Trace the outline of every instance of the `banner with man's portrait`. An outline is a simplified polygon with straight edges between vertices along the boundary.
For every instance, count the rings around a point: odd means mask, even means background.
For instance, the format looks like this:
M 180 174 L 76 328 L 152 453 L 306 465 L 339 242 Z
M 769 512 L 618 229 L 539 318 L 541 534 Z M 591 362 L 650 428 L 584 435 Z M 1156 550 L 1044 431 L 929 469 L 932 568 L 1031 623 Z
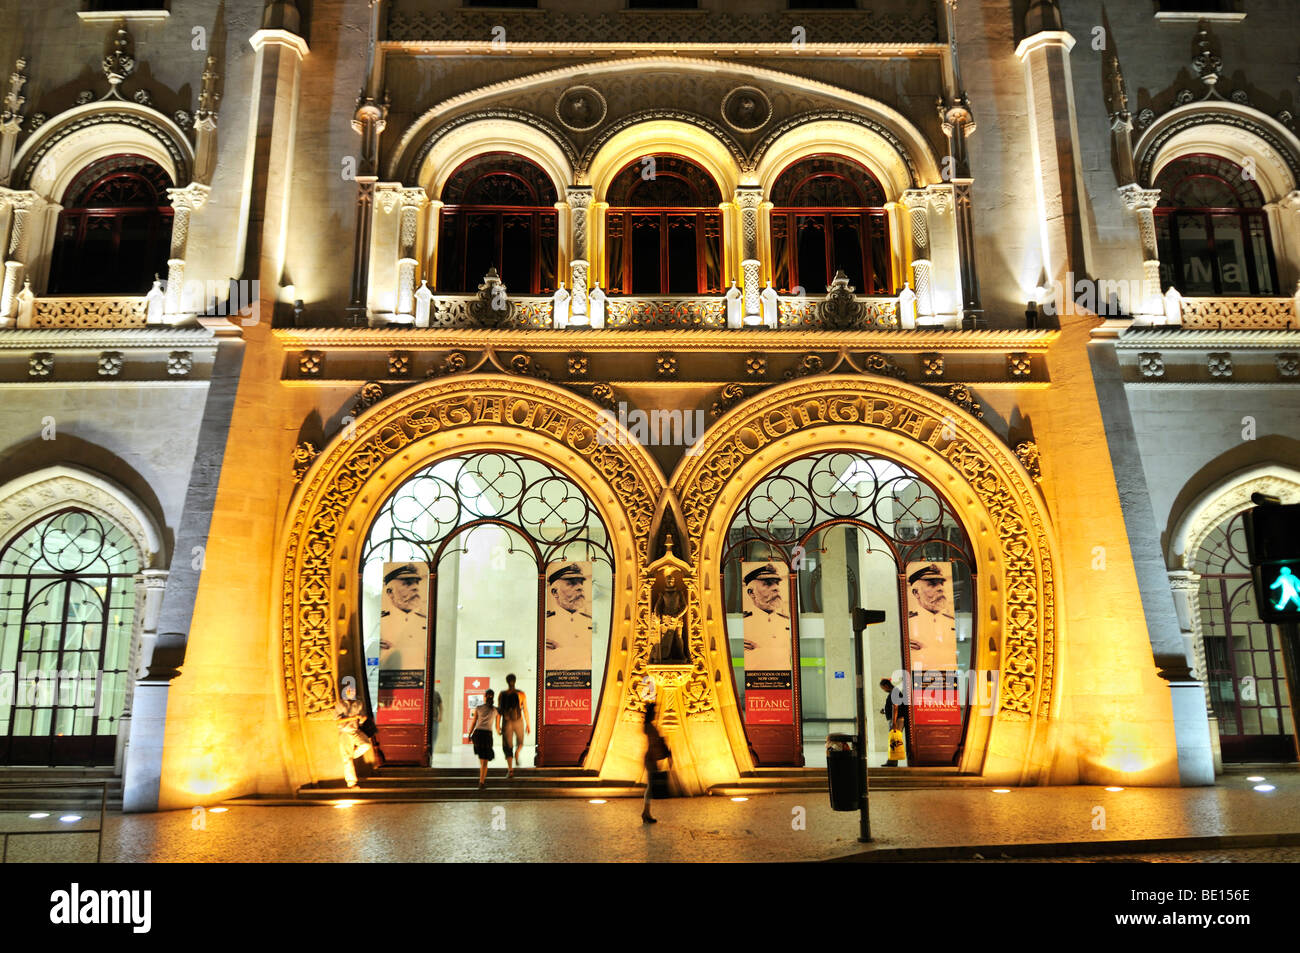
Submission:
M 957 630 L 953 594 L 953 563 L 945 561 L 919 561 L 907 563 L 908 611 L 906 631 L 908 668 L 912 674 L 910 703 L 916 725 L 961 724 L 961 701 L 958 692 Z
M 375 719 L 378 725 L 421 724 L 425 723 L 425 692 L 427 673 L 429 630 L 429 567 L 424 562 L 394 562 L 383 564 L 383 584 L 379 630 L 378 701 Z
M 741 563 L 746 723 L 751 724 L 793 724 L 792 632 L 790 607 L 788 600 L 788 568 L 778 560 Z
M 592 684 L 591 657 L 593 630 L 591 579 L 593 564 L 589 561 L 560 560 L 546 566 L 545 626 L 544 630 L 545 724 L 591 724 L 592 712 Z

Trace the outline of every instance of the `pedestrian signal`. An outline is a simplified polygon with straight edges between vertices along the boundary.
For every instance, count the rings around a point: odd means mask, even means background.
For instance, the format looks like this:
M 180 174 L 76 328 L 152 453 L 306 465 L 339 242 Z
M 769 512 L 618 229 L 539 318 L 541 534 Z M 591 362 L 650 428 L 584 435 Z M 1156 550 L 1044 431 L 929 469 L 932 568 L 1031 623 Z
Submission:
M 1258 500 L 1259 505 L 1246 513 L 1245 532 L 1259 615 L 1262 621 L 1278 623 L 1300 622 L 1300 504 L 1280 505 Z

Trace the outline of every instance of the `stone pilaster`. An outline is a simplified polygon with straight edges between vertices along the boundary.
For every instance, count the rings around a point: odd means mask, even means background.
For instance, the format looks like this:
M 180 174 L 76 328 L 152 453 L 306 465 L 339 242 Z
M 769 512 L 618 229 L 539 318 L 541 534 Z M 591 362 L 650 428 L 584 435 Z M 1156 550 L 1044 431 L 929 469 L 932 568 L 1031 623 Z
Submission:
M 3 285 L 0 291 L 0 320 L 10 320 L 15 317 L 17 296 L 22 287 L 26 270 L 30 263 L 31 236 L 41 211 L 48 203 L 35 191 L 18 191 L 0 187 L 0 204 L 7 209 L 8 224 L 7 233 L 0 233 L 3 238 L 4 258 L 4 270 Z
M 400 193 L 401 206 L 398 242 L 398 281 L 396 313 L 410 315 L 414 313 L 415 298 L 418 264 L 418 242 L 420 217 L 428 202 L 428 198 L 423 188 L 403 188 Z
M 20 92 L 27 79 L 24 73 L 27 64 L 25 59 L 19 58 L 10 77 L 8 90 L 3 101 L 3 108 L 0 112 L 0 185 L 8 186 L 12 171 L 12 161 L 16 145 L 16 140 L 25 117 L 21 111 L 26 101 Z
M 1179 626 L 1184 639 L 1186 657 L 1193 676 L 1200 684 L 1208 729 L 1213 770 L 1216 775 L 1222 773 L 1222 758 L 1219 743 L 1219 727 L 1210 694 L 1204 639 L 1201 628 L 1199 596 L 1200 577 L 1197 573 L 1185 570 L 1171 570 L 1168 574 Z
M 210 187 L 195 182 L 183 188 L 172 188 L 167 190 L 174 210 L 167 280 L 165 314 L 176 315 L 182 313 L 184 305 L 183 296 L 186 251 L 192 215 L 205 205 L 210 193 Z
M 759 260 L 759 237 L 760 213 L 763 203 L 762 188 L 745 186 L 737 189 L 734 196 L 734 203 L 739 211 L 741 264 L 745 315 L 758 315 L 760 311 L 761 275 L 761 264 Z
M 571 256 L 570 265 L 571 308 L 572 324 L 583 323 L 588 311 L 590 225 L 591 205 L 594 193 L 590 186 L 569 186 L 566 191 L 566 198 L 569 206 L 571 226 L 569 244 Z
M 1069 54 L 1076 40 L 1060 27 L 1060 18 L 1053 2 L 1037 2 L 1031 9 L 1027 17 L 1027 35 L 1015 51 L 1023 66 L 1028 112 L 1029 143 L 1033 160 L 1033 181 L 1040 226 L 1042 266 L 1049 287 L 1061 288 L 1064 295 L 1072 294 L 1068 273 L 1088 274 L 1077 132 Z M 1062 302 L 1056 302 L 1058 315 L 1066 313 Z
M 902 194 L 902 207 L 905 211 L 912 272 L 912 289 L 916 297 L 917 322 L 920 327 L 935 323 L 932 252 L 929 219 L 929 194 L 924 190 L 908 190 Z
M 1135 183 L 1119 187 L 1119 192 L 1126 208 L 1136 213 L 1138 219 L 1143 258 L 1143 282 L 1142 301 L 1129 304 L 1137 314 L 1155 323 L 1163 323 L 1165 310 L 1161 292 L 1159 255 L 1153 213 L 1160 200 L 1160 191 L 1143 189 Z
M 194 182 L 210 183 L 216 161 L 216 133 L 220 95 L 215 88 L 219 77 L 215 70 L 215 57 L 208 56 L 201 79 L 201 90 L 195 115 L 195 155 Z

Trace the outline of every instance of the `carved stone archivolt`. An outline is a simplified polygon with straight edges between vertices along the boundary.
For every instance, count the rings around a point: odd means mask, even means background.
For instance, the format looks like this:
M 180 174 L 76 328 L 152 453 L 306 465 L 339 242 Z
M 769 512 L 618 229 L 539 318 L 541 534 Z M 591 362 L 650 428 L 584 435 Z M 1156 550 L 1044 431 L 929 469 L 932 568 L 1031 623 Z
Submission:
M 959 511 L 975 539 L 987 534 L 992 543 L 978 558 L 981 633 L 999 643 L 1001 676 L 998 719 L 1042 724 L 1050 715 L 1054 691 L 1057 617 L 1055 543 L 1049 521 L 1031 477 L 1016 456 L 977 419 L 919 388 L 880 378 L 835 377 L 795 382 L 772 389 L 736 408 L 705 436 L 675 472 L 671 483 L 683 506 L 690 558 L 701 583 L 719 578 L 718 554 L 725 549 L 725 535 L 734 511 L 750 487 L 781 464 L 826 446 L 881 446 L 877 452 L 894 456 L 943 487 L 952 487 Z M 728 665 L 722 607 L 715 602 L 706 612 L 706 638 L 721 646 L 709 664 Z M 973 669 L 993 660 L 985 657 L 972 663 Z M 739 721 L 729 728 L 735 742 Z
M 664 480 L 648 452 L 633 439 L 601 440 L 597 436 L 612 423 L 597 407 L 558 388 L 526 377 L 478 375 L 422 382 L 362 412 L 347 435 L 338 435 L 304 471 L 282 536 L 283 572 L 281 627 L 284 703 L 290 733 L 296 732 L 307 761 L 296 769 L 317 777 L 316 758 L 327 776 L 338 769 L 330 722 L 340 664 L 356 666 L 356 653 L 347 651 L 356 638 L 355 549 L 386 495 L 376 488 L 390 486 L 434 460 L 475 444 L 531 454 L 570 475 L 588 491 L 620 553 L 614 576 L 629 582 L 615 585 L 610 665 L 618 670 L 607 680 L 616 696 L 623 697 L 631 665 L 641 657 L 619 660 L 617 646 L 633 643 L 633 616 L 650 597 L 632 588 L 646 562 L 651 523 Z M 592 746 L 607 744 L 621 707 L 602 704 Z

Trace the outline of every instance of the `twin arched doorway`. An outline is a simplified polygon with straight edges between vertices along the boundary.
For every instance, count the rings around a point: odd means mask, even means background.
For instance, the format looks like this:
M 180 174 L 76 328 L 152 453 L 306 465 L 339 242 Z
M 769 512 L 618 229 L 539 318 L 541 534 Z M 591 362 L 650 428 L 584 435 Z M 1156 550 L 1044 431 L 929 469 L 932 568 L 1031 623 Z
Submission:
M 355 436 L 337 440 L 317 459 L 295 498 L 284 540 L 284 726 L 299 783 L 338 775 L 331 715 L 339 677 L 365 678 L 367 610 L 373 615 L 381 564 L 426 554 L 437 576 L 438 604 L 452 604 L 447 559 L 491 560 L 466 532 L 493 533 L 530 584 L 534 624 L 549 590 L 551 555 L 574 561 L 571 546 L 596 549 L 594 538 L 547 538 L 545 521 L 529 528 L 524 514 L 501 520 L 505 499 L 480 507 L 466 502 L 523 459 L 535 462 L 539 479 L 581 488 L 588 530 L 599 522 L 609 560 L 607 659 L 591 684 L 601 684 L 584 752 L 568 748 L 584 767 L 612 778 L 639 777 L 641 701 L 634 687 L 655 670 L 646 623 L 653 611 L 654 567 L 662 562 L 665 519 L 677 524 L 674 555 L 688 566 L 687 662 L 666 673 L 661 704 L 681 712 L 684 757 L 677 760 L 686 790 L 702 791 L 757 766 L 733 673 L 725 590 L 738 552 L 726 539 L 742 509 L 749 528 L 761 523 L 754 505 L 801 467 L 810 486 L 819 462 L 839 491 L 830 494 L 828 514 L 853 500 L 855 517 L 793 521 L 779 531 L 825 553 L 816 608 L 828 612 L 826 561 L 837 544 L 825 536 L 850 525 L 872 537 L 854 558 L 889 559 L 900 617 L 915 562 L 950 564 L 954 616 L 968 616 L 980 639 L 964 638 L 965 667 L 996 670 L 996 699 L 966 727 L 960 767 L 1033 781 L 1046 758 L 1044 728 L 1055 703 L 1056 588 L 1052 538 L 1041 500 L 1019 461 L 973 417 L 921 389 L 882 378 L 812 378 L 773 388 L 723 417 L 683 461 L 668 486 L 640 443 L 597 439 L 605 420 L 598 408 L 552 385 L 524 379 L 479 375 L 430 381 L 374 406 L 357 420 Z M 467 460 L 497 459 L 493 473 L 461 479 Z M 432 504 L 458 488 L 442 513 Z M 536 626 L 539 658 L 544 654 L 543 626 Z M 521 612 L 516 629 L 529 629 L 530 614 Z M 990 546 L 970 547 L 973 538 L 991 539 Z M 995 734 L 997 755 L 986 753 Z

